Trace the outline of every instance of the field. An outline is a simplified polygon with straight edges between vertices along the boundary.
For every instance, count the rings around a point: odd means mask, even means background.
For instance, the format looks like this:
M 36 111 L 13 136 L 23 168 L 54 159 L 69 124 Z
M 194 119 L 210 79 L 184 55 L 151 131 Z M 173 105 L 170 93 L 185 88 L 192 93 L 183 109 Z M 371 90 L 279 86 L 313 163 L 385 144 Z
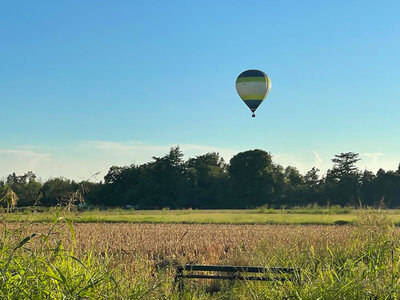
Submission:
M 2 224 L 0 298 L 11 299 L 26 298 L 29 294 L 31 299 L 51 298 L 82 299 L 202 299 L 289 299 L 396 299 L 400 291 L 399 230 L 392 225 L 397 216 L 397 212 L 357 211 L 345 211 L 333 213 L 310 211 L 265 212 L 255 211 L 175 211 L 144 212 L 122 211 L 117 216 L 116 211 L 107 212 L 101 216 L 101 212 L 89 212 L 80 214 L 63 211 L 59 212 L 50 223 L 38 223 L 41 214 L 50 220 L 51 213 L 47 212 L 31 216 L 23 214 L 5 214 Z M 173 287 L 173 279 L 176 266 L 185 263 L 224 264 L 290 267 L 300 267 L 302 271 L 302 283 L 285 282 L 253 283 L 214 282 L 207 280 L 187 280 L 185 291 L 180 295 Z M 288 225 L 276 224 L 240 225 L 228 223 L 244 223 L 246 216 L 252 217 L 251 222 L 272 223 L 270 217 L 278 216 L 282 220 L 294 217 L 298 220 L 315 217 L 322 218 L 328 223 L 337 220 L 350 220 L 353 225 Z M 149 218 L 149 214 L 159 222 L 153 224 L 141 223 L 135 218 Z M 95 223 L 84 218 L 93 215 L 104 218 Z M 222 224 L 172 224 L 175 222 L 226 223 Z M 119 218 L 123 218 L 126 223 L 115 223 Z M 285 220 L 289 223 L 303 222 Z M 72 222 L 84 219 L 82 223 Z
M 237 210 L 128 210 L 116 209 L 83 211 L 78 213 L 74 212 L 67 214 L 68 218 L 77 223 L 172 223 L 195 224 L 279 224 L 318 225 L 353 224 L 363 211 L 347 208 L 340 208 L 334 207 L 330 209 L 322 208 L 306 209 L 283 209 L 277 210 L 271 209 Z M 11 214 L 7 219 L 9 221 L 26 221 L 38 223 L 52 222 L 54 219 L 54 210 L 43 212 L 31 212 L 35 209 L 25 209 L 24 211 Z M 385 210 L 384 212 L 387 217 L 396 224 L 400 224 L 400 210 Z

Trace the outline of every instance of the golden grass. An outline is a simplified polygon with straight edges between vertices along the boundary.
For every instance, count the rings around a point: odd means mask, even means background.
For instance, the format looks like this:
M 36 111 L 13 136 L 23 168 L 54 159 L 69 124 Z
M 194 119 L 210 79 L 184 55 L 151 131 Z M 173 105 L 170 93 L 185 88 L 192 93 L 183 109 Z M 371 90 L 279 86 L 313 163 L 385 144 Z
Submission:
M 81 253 L 91 251 L 95 254 L 105 254 L 117 256 L 121 259 L 130 261 L 138 257 L 157 262 L 167 259 L 180 263 L 202 263 L 217 264 L 227 258 L 231 252 L 237 249 L 252 249 L 261 243 L 272 250 L 279 247 L 307 249 L 311 246 L 316 247 L 320 245 L 340 245 L 348 242 L 354 229 L 352 226 L 342 226 L 310 225 L 306 226 L 286 225 L 228 225 L 206 224 L 157 224 L 97 223 L 83 224 L 79 223 L 74 225 L 76 236 L 76 252 Z M 49 224 L 25 224 L 22 234 L 46 232 Z M 66 242 L 67 247 L 72 245 L 71 234 L 66 224 L 57 228 L 55 234 Z M 21 224 L 15 223 L 9 223 L 7 229 L 17 228 Z

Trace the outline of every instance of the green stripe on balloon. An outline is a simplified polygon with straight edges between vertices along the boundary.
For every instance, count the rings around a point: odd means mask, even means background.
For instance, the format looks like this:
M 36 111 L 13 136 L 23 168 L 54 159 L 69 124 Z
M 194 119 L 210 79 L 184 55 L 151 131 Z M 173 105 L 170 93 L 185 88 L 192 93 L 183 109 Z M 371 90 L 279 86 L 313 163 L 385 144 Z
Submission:
M 266 83 L 267 79 L 264 77 L 238 77 L 236 81 L 236 83 L 240 83 L 253 82 L 262 82 Z

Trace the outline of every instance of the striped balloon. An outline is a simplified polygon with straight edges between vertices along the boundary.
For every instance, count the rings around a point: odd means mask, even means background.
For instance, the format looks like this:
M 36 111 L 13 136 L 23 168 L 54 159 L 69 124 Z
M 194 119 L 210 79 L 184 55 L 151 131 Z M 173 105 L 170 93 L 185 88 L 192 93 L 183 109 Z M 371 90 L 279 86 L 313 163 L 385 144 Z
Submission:
M 259 106 L 268 94 L 271 88 L 271 83 L 270 79 L 267 74 L 259 70 L 248 70 L 241 73 L 238 77 L 236 81 L 236 89 L 239 95 L 246 105 L 249 107 L 253 114 L 252 116 L 255 117 L 254 113 Z

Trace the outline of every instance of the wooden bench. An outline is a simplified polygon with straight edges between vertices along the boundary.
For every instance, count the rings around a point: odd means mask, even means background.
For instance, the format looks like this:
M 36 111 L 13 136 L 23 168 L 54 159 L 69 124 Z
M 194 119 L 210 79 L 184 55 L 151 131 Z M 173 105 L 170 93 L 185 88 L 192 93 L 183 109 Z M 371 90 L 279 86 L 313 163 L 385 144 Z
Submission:
M 301 282 L 301 273 L 300 268 L 276 268 L 278 267 L 269 268 L 250 266 L 229 266 L 207 265 L 203 265 L 186 264 L 186 265 L 177 267 L 174 286 L 178 283 L 178 291 L 183 291 L 184 286 L 183 279 L 187 278 L 208 279 L 240 280 L 263 281 L 295 281 L 299 283 Z M 219 274 L 220 271 L 223 274 Z

